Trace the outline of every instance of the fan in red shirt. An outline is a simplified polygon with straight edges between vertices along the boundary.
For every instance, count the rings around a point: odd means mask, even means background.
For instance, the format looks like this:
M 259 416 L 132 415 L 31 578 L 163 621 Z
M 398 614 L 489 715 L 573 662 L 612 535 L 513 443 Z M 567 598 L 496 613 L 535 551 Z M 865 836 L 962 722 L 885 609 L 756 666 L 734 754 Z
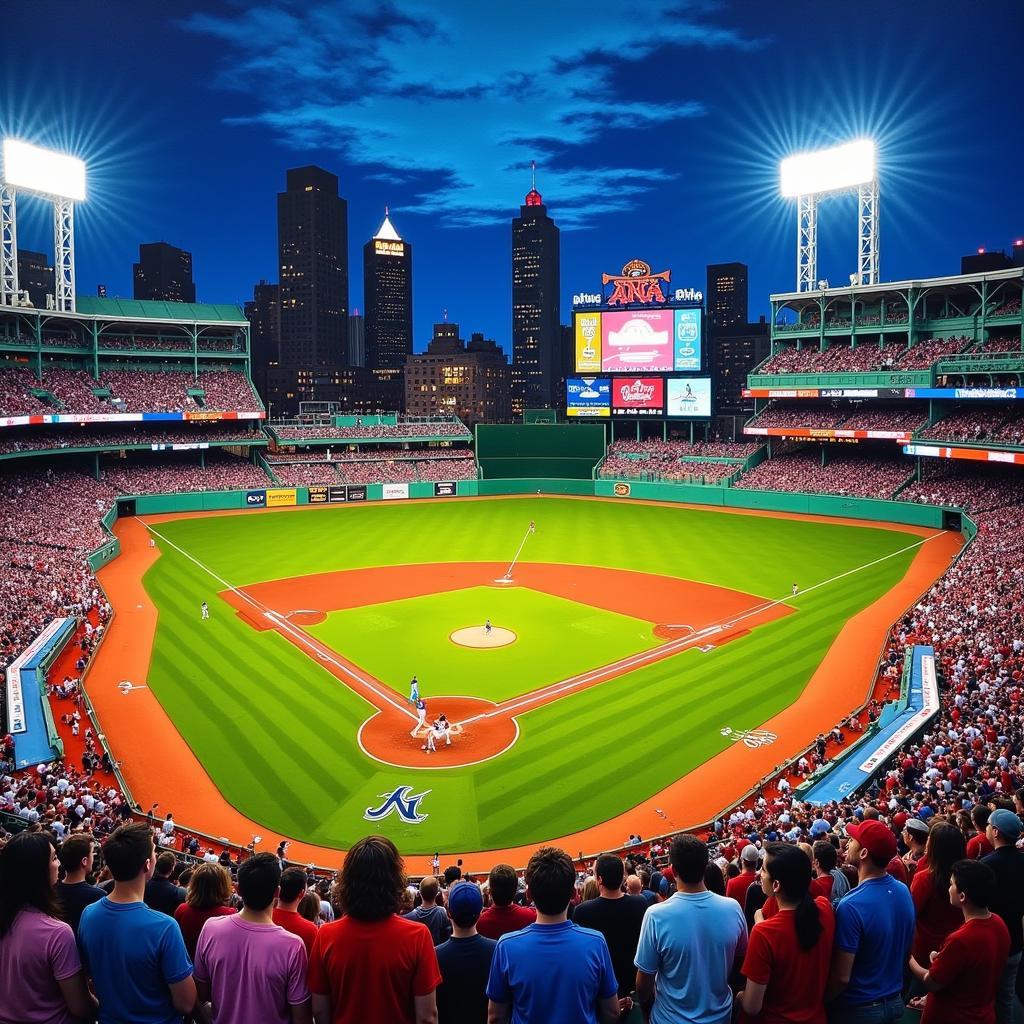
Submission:
M 987 805 L 978 804 L 971 810 L 971 821 L 978 832 L 968 840 L 966 850 L 967 859 L 979 860 L 995 849 L 986 837 L 986 827 L 992 811 Z
M 741 873 L 728 881 L 726 889 L 727 897 L 734 899 L 743 907 L 745 903 L 746 895 L 748 888 L 757 881 L 758 877 L 756 869 L 758 857 L 758 852 L 756 847 L 752 845 L 745 845 L 742 850 L 740 856 L 742 868 Z
M 926 849 L 927 867 L 918 869 L 914 874 L 910 887 L 916 913 L 916 925 L 912 954 L 920 963 L 928 963 L 930 953 L 939 949 L 949 934 L 961 925 L 961 917 L 958 906 L 951 905 L 948 894 L 952 867 L 956 862 L 965 858 L 966 846 L 962 833 L 957 827 L 940 821 L 930 829 Z
M 757 1024 L 783 1024 L 788 1021 L 809 1024 L 825 1024 L 824 995 L 831 960 L 835 921 L 830 904 L 823 897 L 811 898 L 811 866 L 806 854 L 797 847 L 776 843 L 768 846 L 760 877 L 761 888 L 778 902 L 779 911 L 769 919 L 758 923 L 753 927 L 741 972 L 748 981 L 739 998 L 742 1023 L 756 1019 Z
M 987 865 L 977 861 L 960 860 L 953 867 L 948 901 L 962 913 L 963 925 L 948 936 L 941 949 L 933 955 L 927 968 L 912 956 L 909 965 L 913 975 L 929 992 L 920 1024 L 995 1024 L 995 999 L 999 982 L 1010 948 L 1009 934 L 1003 919 L 988 910 L 996 885 L 995 874 Z
M 508 864 L 498 864 L 491 869 L 488 879 L 488 888 L 492 905 L 482 913 L 477 922 L 477 930 L 480 935 L 496 940 L 504 934 L 522 929 L 536 921 L 536 911 L 531 908 L 521 907 L 512 902 L 518 890 L 518 877 L 514 869 Z
M 336 1024 L 364 1024 L 378 1021 L 393 1024 L 414 1024 L 421 1019 L 436 1019 L 435 990 L 442 980 L 431 935 L 425 925 L 398 917 L 404 893 L 404 867 L 395 845 L 385 837 L 371 836 L 358 841 L 348 853 L 332 895 L 345 916 L 318 929 L 310 959 L 308 980 L 316 1020 Z
M 307 890 L 307 880 L 305 871 L 297 867 L 286 868 L 281 876 L 279 897 L 272 916 L 273 923 L 296 935 L 301 938 L 306 948 L 307 956 L 311 954 L 314 941 L 318 931 L 317 925 L 297 912 L 297 908 Z

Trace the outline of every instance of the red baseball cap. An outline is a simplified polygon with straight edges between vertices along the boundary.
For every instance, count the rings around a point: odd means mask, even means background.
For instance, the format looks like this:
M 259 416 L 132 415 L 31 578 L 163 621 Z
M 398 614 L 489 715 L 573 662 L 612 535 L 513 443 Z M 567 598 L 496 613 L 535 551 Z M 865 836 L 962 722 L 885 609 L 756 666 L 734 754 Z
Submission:
M 858 824 L 851 824 L 846 827 L 846 831 L 849 837 L 855 840 L 866 849 L 875 861 L 883 865 L 888 863 L 897 853 L 897 844 L 895 835 L 889 827 L 877 820 L 870 819 Z

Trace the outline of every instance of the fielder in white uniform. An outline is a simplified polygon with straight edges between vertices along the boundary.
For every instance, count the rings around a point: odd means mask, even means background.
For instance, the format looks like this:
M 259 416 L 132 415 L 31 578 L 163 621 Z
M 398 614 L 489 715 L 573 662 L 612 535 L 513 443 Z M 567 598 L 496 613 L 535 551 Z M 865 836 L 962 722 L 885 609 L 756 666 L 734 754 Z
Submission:
M 435 752 L 436 749 L 435 742 L 436 722 L 435 724 L 427 729 L 427 730 L 424 744 L 421 749 L 427 752 Z

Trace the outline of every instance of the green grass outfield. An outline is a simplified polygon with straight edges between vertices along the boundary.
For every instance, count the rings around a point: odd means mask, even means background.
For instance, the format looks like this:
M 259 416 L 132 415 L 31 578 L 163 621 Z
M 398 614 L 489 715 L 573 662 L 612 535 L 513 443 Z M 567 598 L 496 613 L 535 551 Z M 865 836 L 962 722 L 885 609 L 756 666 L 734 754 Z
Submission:
M 307 631 L 407 697 L 410 676 L 417 674 L 422 695 L 475 696 L 498 702 L 612 662 L 663 643 L 652 635 L 652 623 L 524 588 L 502 589 L 485 586 L 331 612 L 325 621 Z M 481 626 L 486 619 L 517 634 L 516 642 L 497 649 L 472 649 L 455 645 L 448 636 L 455 629 Z
M 144 579 L 160 614 L 148 683 L 229 802 L 266 828 L 311 843 L 345 848 L 370 830 L 384 831 L 407 853 L 498 848 L 549 839 L 607 820 L 656 793 L 729 745 L 720 728 L 754 728 L 796 699 L 843 624 L 902 578 L 914 555 L 912 535 L 893 531 L 662 506 L 565 499 L 512 499 L 353 505 L 277 514 L 247 514 L 174 521 L 155 528 L 189 557 L 160 540 L 161 557 Z M 510 559 L 531 519 L 538 525 L 522 557 L 529 561 L 597 565 L 672 575 L 786 600 L 794 580 L 805 588 L 897 552 L 902 552 L 791 601 L 799 612 L 758 628 L 748 636 L 704 655 L 694 649 L 520 716 L 520 740 L 505 755 L 472 767 L 428 770 L 390 769 L 362 753 L 355 740 L 359 726 L 373 709 L 279 634 L 255 631 L 214 595 L 222 588 L 201 565 L 235 586 L 307 574 L 381 565 Z M 404 825 L 395 815 L 372 825 L 362 813 L 401 784 L 430 792 L 419 809 L 429 817 L 419 825 Z M 404 680 L 420 668 L 410 618 L 406 637 L 394 635 L 384 656 L 407 664 Z M 375 643 L 366 634 L 347 647 L 343 639 L 330 641 L 348 656 Z M 212 621 L 199 623 L 199 603 L 210 601 Z

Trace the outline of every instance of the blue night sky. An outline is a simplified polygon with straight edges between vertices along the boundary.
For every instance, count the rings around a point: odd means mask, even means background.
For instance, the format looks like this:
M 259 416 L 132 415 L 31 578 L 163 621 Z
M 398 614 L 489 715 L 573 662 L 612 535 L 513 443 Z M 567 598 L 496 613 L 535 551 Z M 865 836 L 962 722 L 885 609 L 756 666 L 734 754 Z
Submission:
M 530 160 L 537 160 L 537 185 L 562 232 L 562 319 L 567 323 L 572 292 L 597 290 L 601 274 L 636 256 L 673 271 L 674 285 L 704 288 L 705 263 L 740 259 L 750 265 L 751 316 L 768 311 L 768 293 L 794 288 L 795 209 L 777 197 L 777 162 L 788 153 L 870 133 L 880 146 L 882 279 L 893 280 L 958 272 L 960 256 L 978 247 L 1005 248 L 1024 233 L 1024 143 L 1019 106 L 1024 14 L 1021 0 L 863 0 L 855 4 L 797 0 L 648 0 L 644 2 L 398 0 L 370 5 L 322 2 L 236 3 L 11 0 L 5 21 L 16 44 L 0 69 L 0 132 L 69 150 L 90 164 L 90 197 L 76 214 L 78 291 L 129 295 L 138 242 L 163 239 L 192 251 L 200 300 L 243 303 L 258 279 L 276 280 L 276 199 L 287 167 L 316 162 L 338 174 L 350 211 L 350 306 L 363 307 L 361 250 L 390 204 L 394 225 L 414 247 L 415 347 L 422 350 L 443 307 L 467 335 L 478 329 L 507 347 L 510 336 L 510 221 L 530 184 Z M 821 212 L 819 272 L 840 284 L 856 266 L 853 200 L 839 197 Z M 26 248 L 53 249 L 44 205 L 27 201 L 19 206 L 19 243 Z

